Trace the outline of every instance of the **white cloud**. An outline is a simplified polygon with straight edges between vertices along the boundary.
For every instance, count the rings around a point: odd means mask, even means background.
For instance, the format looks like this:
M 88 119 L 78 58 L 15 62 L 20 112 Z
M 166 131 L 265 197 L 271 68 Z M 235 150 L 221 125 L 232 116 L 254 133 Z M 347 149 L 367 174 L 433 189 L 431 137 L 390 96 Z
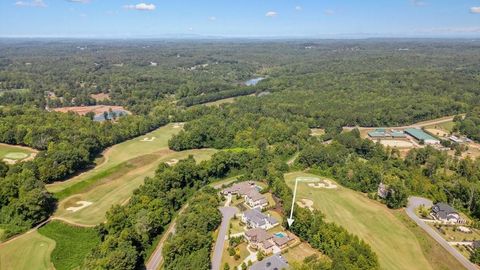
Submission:
M 33 0 L 31 1 L 19 1 L 15 2 L 15 6 L 20 7 L 35 7 L 42 8 L 47 7 L 43 0 Z
M 154 4 L 140 3 L 139 4 L 133 5 L 125 5 L 124 8 L 127 9 L 135 10 L 148 11 L 152 11 L 156 9 L 156 6 Z
M 274 17 L 278 16 L 278 13 L 274 11 L 268 11 L 265 15 L 265 16 L 270 17 Z
M 325 15 L 330 16 L 334 15 L 335 13 L 335 11 L 330 9 L 326 9 L 324 12 Z
M 211 21 L 215 21 L 217 18 L 214 16 L 210 16 L 208 19 Z
M 475 14 L 480 14 L 480 7 L 471 7 L 470 9 L 470 13 Z
M 304 9 L 300 6 L 296 6 L 295 9 L 297 11 L 301 11 Z

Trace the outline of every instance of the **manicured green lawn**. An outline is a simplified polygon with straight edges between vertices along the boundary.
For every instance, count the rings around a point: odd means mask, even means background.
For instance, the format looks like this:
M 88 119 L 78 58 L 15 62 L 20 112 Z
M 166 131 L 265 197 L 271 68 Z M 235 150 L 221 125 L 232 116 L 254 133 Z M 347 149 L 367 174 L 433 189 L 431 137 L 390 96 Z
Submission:
M 160 163 L 168 161 L 172 159 L 184 159 L 191 155 L 199 162 L 208 159 L 218 151 L 211 149 L 203 149 L 199 150 L 191 150 L 179 152 L 170 151 L 166 154 L 162 152 L 157 154 L 152 154 L 137 158 L 138 163 L 127 170 L 120 170 L 120 173 L 116 172 L 104 179 L 99 180 L 95 185 L 83 192 L 69 197 L 61 201 L 54 216 L 64 218 L 72 222 L 87 225 L 97 225 L 105 220 L 105 213 L 109 210 L 112 205 L 125 203 L 129 198 L 134 190 L 143 184 L 145 177 L 151 177 Z M 75 212 L 66 209 L 70 207 L 76 206 L 79 201 L 91 202 L 92 204 Z
M 379 258 L 381 268 L 390 270 L 399 269 L 437 269 L 436 265 L 430 264 L 423 252 L 418 240 L 412 232 L 385 206 L 375 201 L 369 199 L 362 194 L 340 186 L 338 189 L 316 189 L 309 187 L 307 184 L 299 182 L 298 187 L 297 199 L 311 199 L 314 203 L 313 207 L 322 211 L 326 216 L 327 220 L 332 221 L 342 226 L 368 243 Z M 314 175 L 298 172 L 294 173 L 286 174 L 286 180 L 288 185 L 293 189 L 294 184 L 296 177 L 301 176 L 315 176 Z
M 21 160 L 26 158 L 30 156 L 31 154 L 36 152 L 35 150 L 24 147 L 5 144 L 0 144 L 0 160 L 5 159 L 3 158 L 14 160 Z
M 41 270 L 54 269 L 53 265 L 50 259 L 50 255 L 55 247 L 55 241 L 40 234 L 36 231 L 27 233 L 20 236 L 13 241 L 0 245 L 0 269 L 5 270 Z
M 90 250 L 100 243 L 100 240 L 94 228 L 84 228 L 71 226 L 59 221 L 52 221 L 38 230 L 40 234 L 52 239 L 57 243 L 51 255 L 51 260 L 57 270 L 68 270 L 75 269 L 82 264 L 86 256 Z
M 142 156 L 154 153 L 159 151 L 168 149 L 168 141 L 173 135 L 178 133 L 182 128 L 175 124 L 169 124 L 145 135 L 141 136 L 135 138 L 113 146 L 106 151 L 104 155 L 104 162 L 93 169 L 63 182 L 58 182 L 53 184 L 47 185 L 47 190 L 54 193 L 57 193 L 74 185 L 80 182 L 96 182 L 98 175 L 107 174 L 112 171 L 115 171 L 114 167 L 126 162 Z M 154 137 L 156 138 L 152 141 L 141 141 L 146 138 L 150 139 Z

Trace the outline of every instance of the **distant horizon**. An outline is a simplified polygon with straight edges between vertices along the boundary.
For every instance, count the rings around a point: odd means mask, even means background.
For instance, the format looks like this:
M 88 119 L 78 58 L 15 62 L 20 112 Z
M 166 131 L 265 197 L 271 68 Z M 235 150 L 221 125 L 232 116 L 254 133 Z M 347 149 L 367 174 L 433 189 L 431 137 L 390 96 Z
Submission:
M 216 0 L 185 0 L 171 1 L 149 0 L 2 0 L 0 4 L 0 37 L 17 37 L 34 38 L 38 37 L 59 38 L 153 38 L 177 36 L 227 38 L 313 38 L 317 39 L 332 38 L 367 38 L 371 37 L 418 38 L 480 38 L 480 0 L 391 0 L 387 1 L 373 0 L 360 1 L 346 0 L 332 2 L 309 0 L 265 0 L 261 1 L 253 0 L 232 1 Z

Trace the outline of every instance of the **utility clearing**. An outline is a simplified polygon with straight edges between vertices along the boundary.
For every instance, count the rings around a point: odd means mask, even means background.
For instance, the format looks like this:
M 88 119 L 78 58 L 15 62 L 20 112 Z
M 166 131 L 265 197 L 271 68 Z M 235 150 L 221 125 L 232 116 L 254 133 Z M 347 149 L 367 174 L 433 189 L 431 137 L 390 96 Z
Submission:
M 382 269 L 395 270 L 406 269 L 415 270 L 437 269 L 438 267 L 427 260 L 418 241 L 413 233 L 385 206 L 375 201 L 369 199 L 362 194 L 346 188 L 339 186 L 334 190 L 322 188 L 313 188 L 308 185 L 310 183 L 299 182 L 297 192 L 298 204 L 302 207 L 318 209 L 325 214 L 327 220 L 342 226 L 368 243 L 377 255 Z M 318 176 L 301 172 L 293 172 L 285 175 L 286 182 L 293 189 L 297 177 L 318 177 Z

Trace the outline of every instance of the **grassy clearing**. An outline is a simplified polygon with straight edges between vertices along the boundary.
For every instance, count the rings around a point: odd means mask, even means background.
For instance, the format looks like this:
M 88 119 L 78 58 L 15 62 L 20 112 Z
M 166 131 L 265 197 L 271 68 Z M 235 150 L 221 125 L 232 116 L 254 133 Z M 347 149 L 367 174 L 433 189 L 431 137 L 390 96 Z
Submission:
M 51 260 L 57 270 L 68 270 L 75 269 L 80 266 L 88 253 L 93 248 L 101 242 L 96 232 L 93 228 L 84 228 L 71 226 L 59 221 L 52 221 L 38 230 L 39 233 L 55 241 L 56 245 L 51 255 Z
M 151 177 L 160 163 L 168 161 L 172 159 L 183 159 L 191 155 L 199 162 L 210 158 L 217 151 L 212 149 L 203 149 L 201 150 L 193 150 L 178 152 L 171 152 L 167 154 L 163 152 L 142 157 L 136 160 L 141 164 L 136 167 L 120 173 L 115 173 L 104 179 L 97 181 L 94 186 L 91 186 L 83 193 L 71 196 L 60 202 L 57 210 L 54 215 L 68 220 L 75 223 L 87 225 L 95 225 L 105 221 L 105 213 L 109 210 L 112 205 L 125 203 L 130 197 L 133 191 L 143 183 L 145 177 Z M 92 202 L 93 204 L 75 212 L 66 209 L 75 205 L 80 201 Z
M 38 152 L 36 150 L 25 147 L 12 145 L 4 144 L 0 144 L 0 160 L 5 159 L 18 160 L 22 160 L 28 157 L 33 153 L 34 153 Z
M 53 265 L 50 259 L 50 256 L 55 247 L 55 241 L 40 234 L 36 231 L 33 231 L 22 235 L 13 241 L 0 245 L 0 269 L 5 270 L 29 270 L 33 269 L 38 270 L 47 270 L 54 269 Z
M 289 262 L 303 262 L 304 259 L 312 255 L 316 255 L 320 258 L 324 255 L 317 250 L 311 247 L 308 243 L 304 242 L 303 242 L 298 245 L 294 247 L 290 248 L 286 251 L 282 253 L 282 256 Z
M 322 211 L 326 216 L 327 220 L 332 221 L 342 226 L 368 243 L 379 258 L 381 269 L 437 269 L 436 265 L 430 263 L 422 251 L 422 247 L 414 234 L 387 208 L 383 205 L 368 198 L 362 194 L 342 187 L 333 190 L 309 188 L 306 183 L 299 183 L 297 196 L 298 200 L 304 198 L 312 200 L 314 203 L 313 207 Z M 297 176 L 316 176 L 314 175 L 298 172 L 286 174 L 286 182 L 292 189 Z
M 454 128 L 455 124 L 452 119 L 452 121 L 436 124 L 427 126 L 424 128 L 431 129 L 435 129 L 442 130 L 448 133 L 452 132 L 453 128 Z

